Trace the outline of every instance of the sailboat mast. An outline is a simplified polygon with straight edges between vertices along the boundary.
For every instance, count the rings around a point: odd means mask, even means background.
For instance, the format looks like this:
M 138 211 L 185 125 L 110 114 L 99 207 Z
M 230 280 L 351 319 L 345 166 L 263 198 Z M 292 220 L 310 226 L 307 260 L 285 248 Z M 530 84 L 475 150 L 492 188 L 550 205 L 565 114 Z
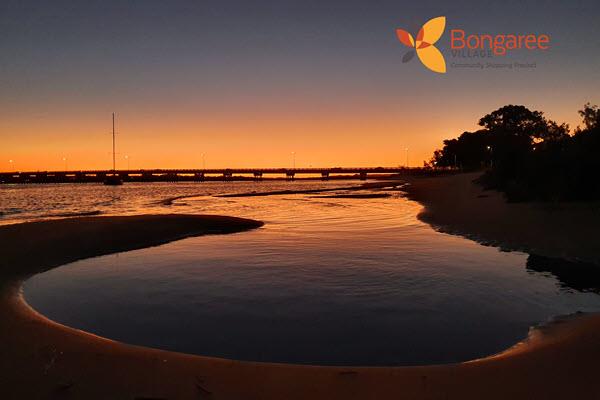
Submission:
M 113 143 L 112 141 L 113 147 L 113 171 L 117 170 L 116 169 L 116 165 L 115 148 L 115 114 L 113 111 L 112 116 L 112 129 Z
M 112 136 L 113 142 L 112 140 L 113 150 L 113 166 L 112 173 L 106 175 L 104 183 L 106 185 L 115 186 L 122 185 L 123 183 L 120 176 L 116 173 L 116 157 L 115 134 L 116 136 L 115 127 L 115 114 L 113 111 L 112 116 Z

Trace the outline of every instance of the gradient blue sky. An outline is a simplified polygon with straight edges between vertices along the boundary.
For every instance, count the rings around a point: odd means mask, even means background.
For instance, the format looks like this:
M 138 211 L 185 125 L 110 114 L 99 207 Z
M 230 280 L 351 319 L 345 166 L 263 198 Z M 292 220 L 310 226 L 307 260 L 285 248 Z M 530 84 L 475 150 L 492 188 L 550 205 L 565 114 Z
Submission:
M 397 165 L 405 162 L 405 147 L 409 147 L 411 165 L 420 165 L 444 139 L 474 128 L 478 117 L 510 102 L 545 111 L 549 118 L 575 125 L 580 121 L 577 112 L 585 102 L 600 103 L 600 1 L 505 1 L 492 4 L 476 1 L 241 1 L 4 1 L 0 5 L 0 170 L 10 169 L 9 158 L 17 170 L 55 169 L 64 167 L 63 156 L 68 158 L 70 168 L 94 168 L 110 166 L 110 112 L 118 112 L 119 158 L 130 155 L 132 167 L 200 167 L 200 154 L 205 153 L 207 167 L 244 166 L 289 166 L 293 150 L 297 152 L 297 166 L 372 165 Z M 476 33 L 545 33 L 551 36 L 551 48 L 544 52 L 515 51 L 512 55 L 483 62 L 537 62 L 533 70 L 479 70 L 450 68 L 451 62 L 466 62 L 451 56 L 448 30 L 454 28 Z M 402 57 L 408 50 L 396 40 L 394 29 L 402 28 L 415 33 L 426 20 L 439 15 L 447 16 L 446 33 L 438 43 L 449 66 L 447 74 L 436 74 L 424 68 L 417 59 L 403 65 Z

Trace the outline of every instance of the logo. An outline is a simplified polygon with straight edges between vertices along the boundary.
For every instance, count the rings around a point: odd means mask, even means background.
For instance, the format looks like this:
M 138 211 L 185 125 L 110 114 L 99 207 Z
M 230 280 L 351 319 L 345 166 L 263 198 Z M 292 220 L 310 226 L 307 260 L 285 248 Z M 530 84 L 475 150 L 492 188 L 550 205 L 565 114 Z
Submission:
M 453 62 L 449 64 L 451 68 L 459 68 L 496 69 L 500 68 L 511 69 L 528 69 L 537 67 L 537 63 L 527 60 L 523 61 L 519 60 L 508 62 L 500 62 L 501 58 L 510 54 L 539 52 L 547 51 L 551 46 L 550 34 L 527 33 L 525 34 L 513 33 L 490 34 L 486 33 L 471 33 L 459 28 L 450 29 L 450 43 L 451 55 Z M 409 32 L 402 29 L 396 29 L 396 35 L 399 41 L 410 49 L 402 58 L 403 63 L 410 62 L 416 54 L 424 66 L 430 70 L 439 73 L 446 73 L 446 61 L 443 55 L 435 45 L 444 33 L 446 26 L 446 17 L 440 16 L 428 21 L 422 26 L 415 39 Z M 491 60 L 485 63 L 481 62 L 472 63 L 454 62 L 469 59 L 482 62 L 484 58 L 490 59 L 499 58 L 498 62 Z
M 412 49 L 404 55 L 402 59 L 403 63 L 409 62 L 416 54 L 424 66 L 433 71 L 439 73 L 446 73 L 446 63 L 442 54 L 434 45 L 440 38 L 444 31 L 446 23 L 446 19 L 443 15 L 432 19 L 426 22 L 419 31 L 415 40 L 409 32 L 401 29 L 396 29 L 396 35 L 401 43 Z

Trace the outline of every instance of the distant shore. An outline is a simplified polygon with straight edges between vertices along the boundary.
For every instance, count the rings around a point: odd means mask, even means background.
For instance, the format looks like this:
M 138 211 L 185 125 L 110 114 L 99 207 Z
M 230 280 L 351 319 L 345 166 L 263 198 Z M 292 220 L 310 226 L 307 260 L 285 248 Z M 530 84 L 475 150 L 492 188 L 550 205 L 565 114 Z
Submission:
M 600 396 L 600 384 L 597 379 L 597 361 L 600 356 L 600 318 L 594 314 L 571 319 L 533 332 L 529 339 L 498 355 L 460 364 L 416 367 L 324 367 L 244 362 L 175 353 L 123 344 L 57 324 L 37 313 L 26 304 L 20 292 L 21 281 L 32 274 L 79 259 L 156 245 L 186 237 L 207 234 L 239 232 L 261 226 L 261 222 L 244 219 L 212 216 L 154 215 L 133 217 L 87 217 L 29 223 L 0 227 L 0 240 L 4 253 L 0 263 L 0 343 L 2 350 L 0 361 L 0 397 L 10 399 L 64 398 L 85 399 L 370 399 L 533 399 L 593 398 Z M 427 193 L 439 193 L 431 187 L 447 184 L 423 181 L 412 185 L 411 196 L 422 195 L 423 202 L 435 210 L 434 199 L 425 200 Z M 447 190 L 463 190 L 460 186 L 450 185 Z M 423 185 L 429 185 L 426 193 Z

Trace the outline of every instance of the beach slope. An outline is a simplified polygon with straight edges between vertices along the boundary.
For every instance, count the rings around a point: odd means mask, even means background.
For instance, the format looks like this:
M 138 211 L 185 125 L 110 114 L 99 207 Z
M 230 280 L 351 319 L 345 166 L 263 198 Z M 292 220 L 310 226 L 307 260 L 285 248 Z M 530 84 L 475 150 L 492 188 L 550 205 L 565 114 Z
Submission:
M 88 218 L 30 223 L 0 228 L 0 242 L 7 257 L 2 259 L 2 284 L 0 294 L 0 397 L 4 399 L 235 399 L 287 399 L 537 399 L 600 398 L 600 382 L 597 378 L 597 361 L 600 357 L 600 318 L 591 315 L 565 320 L 544 329 L 534 331 L 528 340 L 501 354 L 470 362 L 443 366 L 362 368 L 358 367 L 322 367 L 244 362 L 182 354 L 128 345 L 102 338 L 55 323 L 32 310 L 24 301 L 20 292 L 20 281 L 27 276 L 76 259 L 155 245 L 189 236 L 240 231 L 260 226 L 260 222 L 222 217 L 167 216 L 157 216 Z
M 424 210 L 418 215 L 420 219 L 444 232 L 462 235 L 484 244 L 496 246 L 506 250 L 518 250 L 541 256 L 600 264 L 600 236 L 597 231 L 600 224 L 600 203 L 595 202 L 583 203 L 508 203 L 500 192 L 485 189 L 473 182 L 482 173 L 467 173 L 441 177 L 421 178 L 409 178 L 409 184 L 405 188 L 408 197 L 424 205 Z

